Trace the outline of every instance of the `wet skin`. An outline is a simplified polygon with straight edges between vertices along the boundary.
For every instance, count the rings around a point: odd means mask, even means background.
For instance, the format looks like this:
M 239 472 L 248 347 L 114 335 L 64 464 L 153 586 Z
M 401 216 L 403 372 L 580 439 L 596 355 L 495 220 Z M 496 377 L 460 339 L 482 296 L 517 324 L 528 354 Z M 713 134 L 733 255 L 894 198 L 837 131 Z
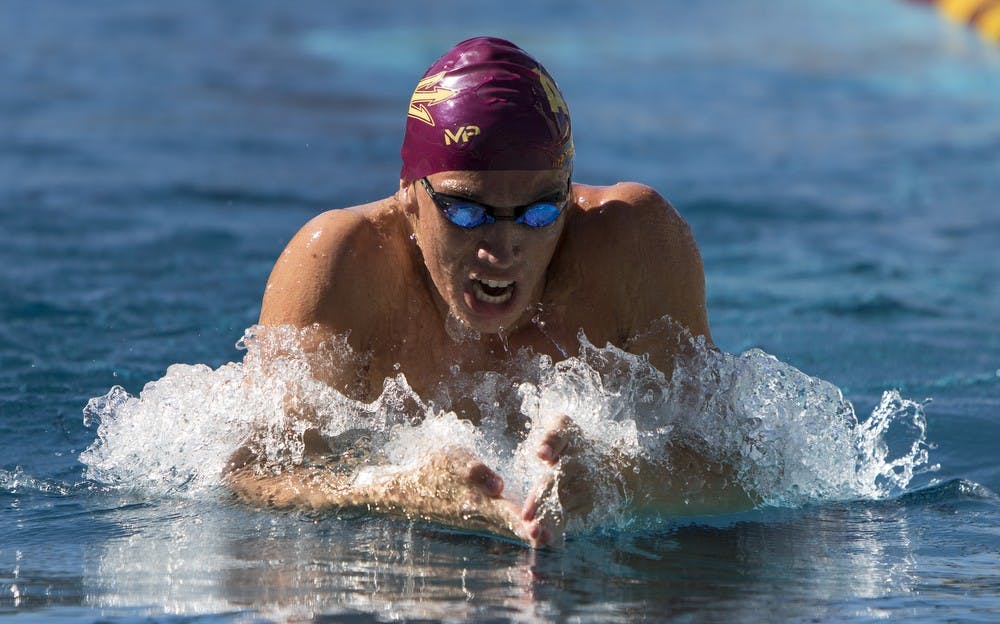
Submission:
M 287 246 L 274 267 L 264 295 L 260 325 L 317 326 L 321 335 L 345 335 L 354 353 L 365 354 L 364 365 L 314 368 L 314 376 L 356 398 L 368 401 L 379 393 L 383 379 L 403 370 L 411 386 L 421 395 L 446 382 L 455 363 L 466 371 L 502 370 L 511 353 L 525 347 L 558 360 L 575 354 L 581 329 L 593 344 L 611 343 L 633 353 L 649 353 L 652 363 L 668 373 L 677 336 L 643 331 L 665 315 L 694 335 L 709 337 L 701 259 L 686 223 L 668 203 L 648 187 L 629 182 L 603 188 L 573 184 L 566 207 L 556 222 L 540 229 L 505 220 L 466 230 L 449 222 L 421 185 L 402 180 L 395 196 L 363 206 L 326 212 L 307 223 Z M 372 503 L 387 510 L 459 524 L 471 513 L 494 532 L 513 535 L 535 546 L 556 542 L 566 518 L 545 515 L 540 502 L 553 482 L 540 483 L 524 502 L 505 499 L 501 477 L 464 450 L 444 449 L 415 474 L 403 475 L 378 490 L 353 491 L 330 477 L 288 469 L 280 478 L 263 477 L 248 468 L 253 459 L 235 458 L 229 484 L 245 499 L 277 505 L 322 508 Z M 549 171 L 441 172 L 428 177 L 435 191 L 495 207 L 498 215 L 513 216 L 513 209 L 559 193 L 567 187 L 567 172 Z M 537 452 L 541 460 L 570 474 L 575 446 L 572 419 L 569 414 L 544 435 Z M 558 493 L 565 513 L 586 513 L 592 504 L 583 478 L 559 480 L 573 485 Z M 427 482 L 441 477 L 449 484 L 434 501 L 425 496 Z M 647 480 L 663 481 L 651 468 Z
M 409 218 L 422 259 L 424 272 L 434 286 L 428 289 L 441 315 L 450 310 L 470 328 L 485 334 L 510 333 L 523 329 L 536 312 L 536 304 L 543 299 L 546 283 L 546 274 L 566 224 L 564 216 L 546 227 L 533 228 L 510 221 L 499 221 L 469 230 L 454 225 L 447 220 L 421 186 L 403 185 L 400 191 L 410 207 Z M 495 182 L 484 184 L 481 179 L 487 174 L 452 172 L 428 177 L 437 191 L 474 200 L 493 206 L 515 206 L 559 194 L 567 188 L 567 177 L 561 172 L 529 172 L 524 175 L 500 175 Z M 513 210 L 499 208 L 497 216 L 513 216 Z

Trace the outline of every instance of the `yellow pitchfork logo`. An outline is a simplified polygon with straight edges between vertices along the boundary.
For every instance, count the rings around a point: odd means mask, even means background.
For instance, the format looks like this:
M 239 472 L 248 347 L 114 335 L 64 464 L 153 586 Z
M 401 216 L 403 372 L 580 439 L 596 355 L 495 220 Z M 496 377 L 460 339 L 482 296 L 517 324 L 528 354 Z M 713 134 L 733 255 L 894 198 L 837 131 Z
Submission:
M 433 126 L 435 122 L 427 107 L 436 105 L 453 97 L 457 92 L 435 84 L 442 79 L 446 72 L 443 71 L 423 79 L 418 83 L 410 100 L 408 111 L 408 116 Z

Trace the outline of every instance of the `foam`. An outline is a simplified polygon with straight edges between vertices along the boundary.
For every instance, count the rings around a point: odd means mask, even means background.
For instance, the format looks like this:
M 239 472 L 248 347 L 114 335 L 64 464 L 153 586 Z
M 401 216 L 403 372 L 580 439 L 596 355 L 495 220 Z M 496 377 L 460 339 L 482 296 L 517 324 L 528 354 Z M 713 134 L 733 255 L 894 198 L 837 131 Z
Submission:
M 84 421 L 98 427 L 95 441 L 80 455 L 88 478 L 117 487 L 132 488 L 154 495 L 198 497 L 219 495 L 223 490 L 222 475 L 230 455 L 250 444 L 271 471 L 304 461 L 303 431 L 316 428 L 344 460 L 340 468 L 365 482 L 415 468 L 430 454 L 445 445 L 471 450 L 504 477 L 507 495 L 519 500 L 553 470 L 534 455 L 541 437 L 561 415 L 571 415 L 583 442 L 579 456 L 599 486 L 593 514 L 568 527 L 573 530 L 634 523 L 638 518 L 614 468 L 640 459 L 670 471 L 672 454 L 679 444 L 732 467 L 732 479 L 762 505 L 793 506 L 832 500 L 882 499 L 903 493 L 916 473 L 929 469 L 923 406 L 888 390 L 870 416 L 860 422 L 851 404 L 833 384 L 807 375 L 757 348 L 738 355 L 724 353 L 688 336 L 669 378 L 646 359 L 611 346 L 597 347 L 580 335 L 580 355 L 559 362 L 525 351 L 513 355 L 504 372 L 466 372 L 454 367 L 449 382 L 420 397 L 407 383 L 405 371 L 385 380 L 380 394 L 371 402 L 358 401 L 314 379 L 317 366 L 355 366 L 363 356 L 351 352 L 344 337 L 324 339 L 314 331 L 287 327 L 261 334 L 251 327 L 238 345 L 248 349 L 243 361 L 218 367 L 176 364 L 134 397 L 118 386 L 87 404 Z M 478 427 L 448 409 L 459 398 L 472 398 L 482 415 Z M 518 426 L 511 427 L 510 406 L 517 407 Z

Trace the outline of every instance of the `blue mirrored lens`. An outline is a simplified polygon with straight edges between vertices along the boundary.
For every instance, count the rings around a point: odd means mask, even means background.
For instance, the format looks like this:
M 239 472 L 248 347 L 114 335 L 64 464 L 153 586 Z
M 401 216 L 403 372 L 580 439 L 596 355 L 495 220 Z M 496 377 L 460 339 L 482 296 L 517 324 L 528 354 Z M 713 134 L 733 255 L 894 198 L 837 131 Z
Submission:
M 447 207 L 444 212 L 449 220 L 456 225 L 465 228 L 474 228 L 492 220 L 484 208 L 473 204 L 454 204 Z
M 551 224 L 557 219 L 561 211 L 557 205 L 550 203 L 539 203 L 533 205 L 525 211 L 518 221 L 526 224 L 532 227 L 543 227 Z

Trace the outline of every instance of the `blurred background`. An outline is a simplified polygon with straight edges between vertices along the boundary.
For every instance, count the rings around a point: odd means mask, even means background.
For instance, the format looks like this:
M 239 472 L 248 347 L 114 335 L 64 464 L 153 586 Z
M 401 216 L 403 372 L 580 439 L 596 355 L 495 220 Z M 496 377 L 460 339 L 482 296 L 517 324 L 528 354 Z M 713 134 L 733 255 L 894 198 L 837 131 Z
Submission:
M 63 370 L 73 403 L 118 381 L 133 391 L 175 361 L 219 364 L 239 356 L 231 346 L 255 317 L 270 265 L 295 230 L 317 211 L 365 202 L 395 191 L 404 108 L 417 78 L 436 57 L 458 40 L 483 33 L 510 38 L 539 58 L 556 78 L 571 107 L 578 153 L 576 179 L 593 185 L 633 179 L 653 185 L 692 222 L 705 257 L 711 318 L 717 342 L 731 352 L 757 345 L 802 368 L 865 394 L 887 385 L 922 389 L 952 375 L 987 375 L 997 370 L 997 215 L 1000 130 L 1000 49 L 919 2 L 749 1 L 692 6 L 686 3 L 511 3 L 473 10 L 461 3 L 321 2 L 138 3 L 53 1 L 42 3 L 3 2 L 0 17 L 2 95 L 0 99 L 0 297 L 4 366 L 20 378 L 28 367 Z M 36 386 L 30 375 L 16 387 Z
M 472 35 L 508 37 L 541 60 L 562 89 L 572 114 L 577 152 L 575 179 L 593 185 L 633 179 L 656 187 L 690 221 L 705 258 L 711 327 L 719 347 L 737 353 L 755 346 L 838 386 L 865 416 L 888 388 L 916 400 L 933 399 L 927 408 L 933 462 L 942 464 L 934 479 L 967 479 L 1000 491 L 1000 209 L 1000 47 L 959 6 L 896 0 L 746 0 L 700 3 L 677 0 L 601 3 L 537 0 L 473 5 L 447 0 L 431 3 L 230 0 L 153 2 L 0 0 L 0 440 L 0 483 L 15 508 L 28 476 L 46 485 L 80 483 L 78 455 L 95 437 L 79 416 L 88 399 L 119 383 L 133 394 L 175 362 L 222 364 L 242 358 L 233 345 L 257 318 L 263 288 L 274 260 L 297 228 L 318 212 L 391 195 L 398 185 L 399 149 L 409 95 L 424 69 L 453 44 Z M 0 545 L 3 566 L 68 532 L 57 522 L 31 542 Z M 993 531 L 976 552 L 997 553 L 995 506 L 969 523 Z M 989 579 L 995 555 L 969 577 Z M 10 506 L 10 523 L 24 519 Z

